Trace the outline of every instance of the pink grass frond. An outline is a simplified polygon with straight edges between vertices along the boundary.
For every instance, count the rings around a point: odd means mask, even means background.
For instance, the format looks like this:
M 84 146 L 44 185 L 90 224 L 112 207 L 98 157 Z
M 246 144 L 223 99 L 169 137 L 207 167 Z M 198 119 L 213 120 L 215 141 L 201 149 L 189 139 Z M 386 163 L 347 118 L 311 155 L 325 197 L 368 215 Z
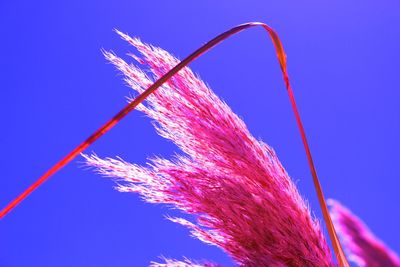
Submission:
M 231 255 L 238 264 L 246 266 L 333 266 L 329 249 L 321 232 L 319 222 L 311 216 L 308 207 L 272 149 L 267 145 L 253 137 L 242 120 L 201 81 L 189 68 L 185 67 L 151 95 L 147 99 L 141 110 L 154 120 L 158 133 L 173 142 L 185 153 L 172 160 L 160 159 L 152 159 L 149 166 L 144 167 L 125 162 L 120 159 L 101 159 L 94 155 L 86 157 L 88 164 L 95 167 L 104 175 L 118 178 L 118 190 L 137 192 L 148 202 L 172 205 L 189 214 L 194 215 L 195 223 L 179 218 L 169 218 L 191 229 L 192 235 L 207 243 L 218 246 Z M 143 59 L 133 56 L 136 61 L 147 65 L 153 77 L 144 74 L 138 67 L 128 64 L 113 54 L 105 52 L 106 57 L 122 71 L 128 84 L 137 92 L 141 92 L 180 61 L 163 50 L 143 43 L 139 40 L 118 32 L 124 39 L 137 48 Z
M 360 266 L 367 267 L 400 267 L 400 258 L 372 233 L 364 223 L 349 210 L 338 202 L 333 200 L 329 200 L 329 204 L 331 208 L 331 216 L 338 233 L 349 259 Z

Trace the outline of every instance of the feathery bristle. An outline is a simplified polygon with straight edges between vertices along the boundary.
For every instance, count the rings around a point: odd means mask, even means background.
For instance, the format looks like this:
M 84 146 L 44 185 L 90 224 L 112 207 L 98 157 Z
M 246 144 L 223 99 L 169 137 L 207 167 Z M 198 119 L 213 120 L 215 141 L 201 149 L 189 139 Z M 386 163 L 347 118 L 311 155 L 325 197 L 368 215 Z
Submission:
M 368 267 L 400 267 L 400 258 L 372 233 L 364 223 L 349 210 L 338 202 L 334 200 L 329 200 L 329 204 L 331 208 L 331 216 L 343 245 L 348 255 L 348 258 L 359 266 Z
M 186 154 L 178 156 L 173 160 L 159 159 L 152 159 L 150 167 L 143 167 L 125 162 L 119 159 L 101 159 L 94 155 L 85 157 L 89 165 L 97 167 L 99 172 L 104 175 L 119 178 L 119 191 L 138 192 L 147 202 L 171 204 L 196 218 L 195 224 L 179 217 L 169 219 L 188 227 L 193 235 L 204 242 L 218 246 L 228 253 L 238 264 L 248 266 L 333 266 L 329 249 L 321 232 L 318 221 L 311 216 L 308 207 L 271 148 L 251 135 L 242 120 L 201 81 L 189 68 L 185 67 L 146 99 L 146 105 L 142 105 L 138 108 L 155 121 L 157 130 L 160 135 L 174 142 Z M 139 50 L 143 57 L 137 62 L 147 64 L 156 80 L 177 64 L 178 60 L 162 49 L 150 46 L 119 32 L 122 37 Z M 153 79 L 144 74 L 139 68 L 129 64 L 111 53 L 105 51 L 105 56 L 122 71 L 128 84 L 137 92 L 141 92 L 153 83 Z

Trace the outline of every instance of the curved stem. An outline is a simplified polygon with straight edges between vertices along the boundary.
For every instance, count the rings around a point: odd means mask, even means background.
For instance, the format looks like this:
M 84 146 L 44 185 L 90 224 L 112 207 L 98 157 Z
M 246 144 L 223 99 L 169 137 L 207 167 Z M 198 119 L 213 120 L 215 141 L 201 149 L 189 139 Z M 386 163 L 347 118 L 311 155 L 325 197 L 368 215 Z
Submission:
M 267 31 L 273 42 L 282 72 L 284 81 L 287 89 L 296 120 L 301 136 L 307 157 L 314 184 L 318 197 L 319 202 L 323 215 L 333 246 L 339 266 L 347 267 L 349 265 L 345 257 L 329 214 L 321 186 L 316 172 L 311 153 L 305 133 L 297 107 L 292 89 L 290 85 L 286 64 L 286 56 L 284 52 L 283 46 L 278 36 L 274 30 L 266 24 L 258 22 L 251 22 L 239 25 L 219 35 L 195 51 L 179 63 L 131 102 L 84 141 L 51 168 L 21 194 L 4 208 L 0 213 L 0 219 L 2 218 L 14 208 L 31 193 L 47 180 L 51 176 L 67 164 L 108 131 L 134 109 L 159 87 L 179 71 L 197 58 L 229 37 L 246 29 L 257 26 L 261 26 Z

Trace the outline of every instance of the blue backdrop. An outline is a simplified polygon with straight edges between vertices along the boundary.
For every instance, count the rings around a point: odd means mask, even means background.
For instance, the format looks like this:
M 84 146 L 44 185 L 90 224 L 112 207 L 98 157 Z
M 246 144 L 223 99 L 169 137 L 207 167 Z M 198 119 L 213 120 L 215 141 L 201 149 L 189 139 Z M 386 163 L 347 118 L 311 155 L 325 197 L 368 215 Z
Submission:
M 115 69 L 102 57 L 101 48 L 111 49 L 123 57 L 131 48 L 111 30 L 115 28 L 165 49 L 182 58 L 211 38 L 228 28 L 247 21 L 268 22 L 279 34 L 287 51 L 289 72 L 326 196 L 337 199 L 363 218 L 374 232 L 396 251 L 400 251 L 398 227 L 400 223 L 398 181 L 400 117 L 399 91 L 400 3 L 395 0 L 369 1 L 308 1 L 304 2 L 282 1 L 177 1 L 17 1 L 0 1 L 0 47 L 1 125 L 0 139 L 1 151 L 0 206 L 3 207 L 51 166 L 124 106 L 130 92 Z M 230 267 L 233 263 L 222 251 L 189 237 L 187 229 L 166 220 L 162 215 L 172 213 L 165 207 L 143 203 L 137 195 L 117 192 L 113 188 L 113 182 L 84 169 L 79 157 L 52 178 L 0 222 L 0 266 L 8 267 L 21 266 L 145 266 L 162 255 L 179 259 L 183 256 L 195 259 L 208 259 Z M 253 134 L 274 147 L 284 165 L 308 200 L 316 216 L 321 216 L 303 150 L 271 42 L 262 29 L 252 29 L 232 38 L 190 66 L 244 119 Z M 149 120 L 135 111 L 90 148 L 101 156 L 119 156 L 134 163 L 145 163 L 147 157 L 158 155 L 168 157 L 178 149 L 156 134 Z

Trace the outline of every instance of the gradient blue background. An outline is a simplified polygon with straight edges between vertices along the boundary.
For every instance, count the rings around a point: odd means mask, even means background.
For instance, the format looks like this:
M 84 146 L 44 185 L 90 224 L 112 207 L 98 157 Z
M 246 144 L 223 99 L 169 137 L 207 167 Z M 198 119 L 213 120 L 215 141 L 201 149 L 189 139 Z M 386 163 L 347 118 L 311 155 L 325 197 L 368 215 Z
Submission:
M 0 1 L 0 19 L 1 153 L 0 206 L 3 207 L 50 167 L 125 105 L 125 98 L 130 92 L 115 69 L 103 59 L 100 48 L 111 49 L 123 57 L 131 48 L 111 30 L 116 28 L 163 48 L 182 58 L 217 34 L 235 25 L 249 21 L 264 21 L 277 30 L 286 49 L 290 75 L 318 170 L 327 197 L 338 199 L 366 221 L 376 234 L 399 253 L 399 148 L 400 118 L 399 91 L 400 3 L 395 0 L 369 1 L 255 1 L 71 1 Z M 162 255 L 174 258 L 208 259 L 228 267 L 234 264 L 222 251 L 189 237 L 187 229 L 166 220 L 162 215 L 174 213 L 164 207 L 143 203 L 137 195 L 119 193 L 113 190 L 113 182 L 84 169 L 80 157 L 57 174 L 0 222 L 0 267 L 27 266 L 145 266 Z M 317 216 L 321 216 L 316 199 L 305 157 L 271 42 L 262 29 L 252 29 L 232 38 L 190 66 L 244 119 L 253 134 L 273 146 Z M 119 156 L 134 163 L 145 163 L 147 157 L 155 155 L 168 157 L 178 150 L 171 143 L 157 136 L 148 119 L 136 110 L 90 148 L 101 156 Z

